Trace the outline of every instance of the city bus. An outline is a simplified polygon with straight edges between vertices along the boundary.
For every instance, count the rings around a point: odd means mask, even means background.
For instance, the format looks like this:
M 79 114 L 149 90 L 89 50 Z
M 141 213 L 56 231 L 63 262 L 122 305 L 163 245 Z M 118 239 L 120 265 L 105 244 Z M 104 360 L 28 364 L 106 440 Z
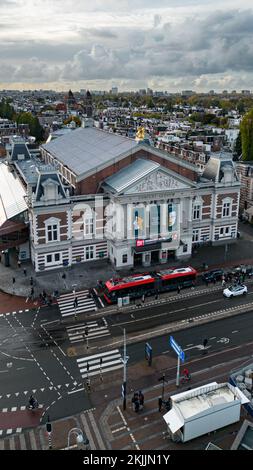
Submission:
M 117 303 L 118 299 L 129 296 L 130 299 L 135 299 L 143 296 L 149 296 L 168 291 L 177 290 L 178 287 L 182 288 L 195 286 L 196 282 L 197 271 L 190 266 L 182 268 L 171 268 L 149 273 L 136 274 L 123 278 L 115 279 L 111 279 L 105 282 L 105 286 L 103 296 L 107 303 L 111 304 L 113 303 Z

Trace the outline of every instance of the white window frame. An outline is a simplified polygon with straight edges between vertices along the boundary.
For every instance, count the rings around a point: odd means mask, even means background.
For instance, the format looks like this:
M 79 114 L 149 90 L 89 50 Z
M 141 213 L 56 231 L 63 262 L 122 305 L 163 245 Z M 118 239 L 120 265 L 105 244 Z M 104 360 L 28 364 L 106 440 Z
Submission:
M 88 213 L 83 215 L 83 228 L 84 238 L 92 238 L 95 233 L 95 225 L 96 221 L 95 212 L 93 211 L 90 213 L 89 211 Z
M 202 218 L 202 207 L 201 203 L 197 202 L 198 203 L 194 203 L 193 208 L 193 218 L 194 222 L 196 220 L 201 220 Z M 195 215 L 199 214 L 198 215 L 198 216 Z
M 192 240 L 193 243 L 196 243 L 200 241 L 200 229 L 193 229 Z
M 51 217 L 52 218 L 48 219 L 44 222 L 45 224 L 45 231 L 46 237 L 45 235 L 46 241 L 46 243 L 52 243 L 59 242 L 60 240 L 60 219 L 55 218 Z M 49 240 L 49 233 L 51 232 L 53 238 L 53 233 L 56 232 L 56 239 Z M 56 226 L 56 228 L 54 228 L 52 227 Z
M 45 254 L 45 266 L 56 266 L 62 264 L 62 252 L 57 252 L 55 253 L 51 253 Z M 50 262 L 47 261 L 47 256 L 51 256 L 52 257 L 52 261 Z M 55 260 L 55 256 L 58 255 L 59 255 L 59 260 L 57 261 Z
M 222 218 L 224 218 L 231 217 L 232 209 L 232 202 L 231 198 L 227 198 L 222 201 Z
M 94 253 L 95 255 L 94 245 L 90 245 L 85 247 L 85 260 L 93 260 L 95 258 Z M 92 257 L 91 255 L 92 253 Z

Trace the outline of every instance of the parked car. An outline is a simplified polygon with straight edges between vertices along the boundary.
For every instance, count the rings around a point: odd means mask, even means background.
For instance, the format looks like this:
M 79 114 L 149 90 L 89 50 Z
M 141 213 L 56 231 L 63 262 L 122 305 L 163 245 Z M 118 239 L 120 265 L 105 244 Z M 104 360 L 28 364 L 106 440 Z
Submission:
M 221 280 L 223 275 L 224 275 L 224 271 L 221 269 L 217 269 L 213 270 L 203 273 L 202 277 L 203 281 L 207 282 L 211 282 Z
M 249 276 L 249 277 L 253 275 L 253 266 L 251 265 L 237 265 L 239 266 L 234 266 L 230 271 L 233 275 L 238 274 L 245 274 Z
M 246 295 L 248 290 L 247 291 L 247 286 L 238 284 L 239 285 L 234 286 L 230 286 L 227 288 L 223 290 L 223 295 L 228 298 L 229 298 L 242 295 Z

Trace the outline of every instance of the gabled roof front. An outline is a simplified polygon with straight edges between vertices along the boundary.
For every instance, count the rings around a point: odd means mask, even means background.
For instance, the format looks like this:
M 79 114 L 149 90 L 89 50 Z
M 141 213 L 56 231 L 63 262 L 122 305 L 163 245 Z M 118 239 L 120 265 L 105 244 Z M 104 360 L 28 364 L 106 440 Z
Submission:
M 193 182 L 164 167 L 158 163 L 151 160 L 141 159 L 137 159 L 131 164 L 111 176 L 105 180 L 102 186 L 104 187 L 105 191 L 109 190 L 110 192 L 120 194 L 133 194 L 156 191 L 171 191 L 183 189 L 188 189 L 196 186 Z

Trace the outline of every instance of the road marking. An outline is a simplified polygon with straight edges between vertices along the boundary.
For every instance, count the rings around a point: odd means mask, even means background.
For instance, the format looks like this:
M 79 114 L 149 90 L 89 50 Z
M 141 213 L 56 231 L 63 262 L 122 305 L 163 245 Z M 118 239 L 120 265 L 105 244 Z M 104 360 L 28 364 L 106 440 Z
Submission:
M 68 392 L 68 396 L 70 394 L 76 393 L 82 391 L 84 391 L 84 388 L 80 388 L 82 389 L 75 390 Z
M 191 309 L 204 306 L 207 305 L 219 302 L 222 300 L 220 299 L 216 299 L 218 300 L 215 300 L 208 302 L 196 305 L 190 306 L 191 307 L 186 307 L 186 309 Z
M 239 330 L 236 330 L 232 331 L 232 333 L 236 333 L 240 331 Z
M 122 426 L 122 427 L 116 429 L 110 432 L 112 432 L 112 434 L 113 434 L 117 432 L 119 432 L 126 429 L 126 426 Z
M 125 426 L 127 426 L 127 423 L 124 416 L 121 411 L 118 405 L 117 407 L 116 407 L 118 411 Z
M 212 340 L 216 339 L 216 335 L 215 337 L 211 337 L 210 340 Z

